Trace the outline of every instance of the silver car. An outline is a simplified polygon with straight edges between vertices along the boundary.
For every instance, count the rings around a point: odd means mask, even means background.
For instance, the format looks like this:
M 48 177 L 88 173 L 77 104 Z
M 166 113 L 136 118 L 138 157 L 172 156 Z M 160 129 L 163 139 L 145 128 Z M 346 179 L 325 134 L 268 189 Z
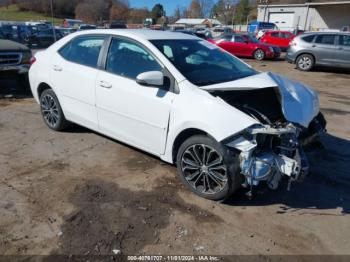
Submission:
M 298 69 L 305 71 L 310 71 L 316 66 L 338 67 L 350 69 L 350 33 L 346 32 L 314 32 L 302 34 L 296 37 L 291 41 L 289 49 L 287 51 L 286 59 L 288 62 L 295 63 Z

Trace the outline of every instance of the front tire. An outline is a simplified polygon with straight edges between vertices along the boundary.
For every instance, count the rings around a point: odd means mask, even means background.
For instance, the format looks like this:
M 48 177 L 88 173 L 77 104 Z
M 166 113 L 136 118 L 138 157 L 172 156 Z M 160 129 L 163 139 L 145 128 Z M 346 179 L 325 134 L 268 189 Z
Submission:
M 262 49 L 258 49 L 254 51 L 253 56 L 256 60 L 261 61 L 265 59 L 265 53 Z
M 43 119 L 45 123 L 49 128 L 53 130 L 58 131 L 64 130 L 67 126 L 68 125 L 68 121 L 66 120 L 59 102 L 57 97 L 53 90 L 51 89 L 47 89 L 45 90 L 44 90 L 40 97 L 40 102 L 41 112 Z
M 297 68 L 302 71 L 309 71 L 313 69 L 315 61 L 313 56 L 308 54 L 302 54 L 297 58 L 296 63 Z
M 196 135 L 186 140 L 180 147 L 177 154 L 177 166 L 178 172 L 182 181 L 186 186 L 190 190 L 199 196 L 208 199 L 217 201 L 226 199 L 239 188 L 242 182 L 241 176 L 239 170 L 239 162 L 238 155 L 213 139 L 203 135 Z

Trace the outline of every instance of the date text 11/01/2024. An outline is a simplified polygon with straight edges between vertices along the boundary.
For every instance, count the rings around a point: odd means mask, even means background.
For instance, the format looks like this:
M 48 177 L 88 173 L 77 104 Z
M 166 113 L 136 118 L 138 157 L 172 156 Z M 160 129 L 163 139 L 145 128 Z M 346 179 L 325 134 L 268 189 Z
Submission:
M 221 259 L 217 256 L 200 255 L 198 256 L 181 256 L 177 255 L 171 256 L 172 255 L 167 256 L 163 256 L 159 255 L 151 256 L 143 255 L 145 256 L 128 256 L 127 259 L 129 261 L 218 261 Z

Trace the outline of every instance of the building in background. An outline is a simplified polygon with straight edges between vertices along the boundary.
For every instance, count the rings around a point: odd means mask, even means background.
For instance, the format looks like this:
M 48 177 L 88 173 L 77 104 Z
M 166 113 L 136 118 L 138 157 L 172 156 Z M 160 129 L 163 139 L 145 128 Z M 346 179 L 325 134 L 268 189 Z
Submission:
M 220 26 L 222 25 L 221 22 L 216 19 L 192 19 L 182 18 L 175 22 L 175 24 L 180 25 L 187 27 L 210 27 Z
M 291 31 L 297 29 L 301 30 L 318 31 L 339 30 L 344 26 L 350 25 L 350 1 L 329 1 L 327 2 L 307 2 L 303 4 L 282 4 L 270 5 L 266 4 L 262 5 L 258 5 L 258 21 L 269 22 L 275 23 L 281 30 L 289 30 Z

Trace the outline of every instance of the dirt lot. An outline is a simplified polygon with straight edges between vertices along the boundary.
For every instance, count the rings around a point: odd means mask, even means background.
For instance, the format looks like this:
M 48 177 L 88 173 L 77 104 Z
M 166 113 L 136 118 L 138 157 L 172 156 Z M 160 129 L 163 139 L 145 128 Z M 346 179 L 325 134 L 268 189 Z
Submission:
M 50 132 L 41 119 L 38 107 L 31 98 L 11 99 L 0 99 L 0 254 L 85 254 L 112 254 L 112 249 L 118 249 L 124 254 L 350 254 L 350 189 L 350 72 L 320 71 L 308 73 L 299 72 L 291 65 L 283 61 L 258 62 L 246 60 L 257 69 L 263 71 L 274 71 L 314 87 L 320 93 L 322 109 L 328 121 L 328 134 L 321 138 L 325 146 L 310 154 L 312 168 L 311 173 L 303 184 L 294 184 L 288 193 L 283 185 L 278 191 L 269 191 L 251 200 L 246 199 L 243 192 L 239 192 L 224 204 L 204 200 L 188 192 L 179 182 L 175 168 L 151 156 L 83 128 L 75 127 L 63 133 Z

